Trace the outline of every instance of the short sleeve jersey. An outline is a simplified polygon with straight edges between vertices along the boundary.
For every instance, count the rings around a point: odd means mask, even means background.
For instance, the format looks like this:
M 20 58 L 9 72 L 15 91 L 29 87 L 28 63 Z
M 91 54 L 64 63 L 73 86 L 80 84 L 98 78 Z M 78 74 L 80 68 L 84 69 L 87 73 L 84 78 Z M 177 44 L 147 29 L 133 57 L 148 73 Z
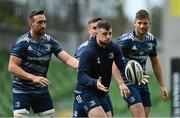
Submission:
M 23 70 L 34 75 L 38 76 L 42 76 L 47 77 L 47 74 L 48 68 L 52 53 L 54 53 L 56 56 L 63 50 L 58 42 L 54 39 L 48 35 L 46 33 L 43 37 L 43 40 L 39 41 L 41 42 L 38 42 L 34 40 L 33 39 L 30 33 L 31 32 L 28 32 L 17 39 L 12 46 L 11 51 L 11 55 L 15 56 L 21 59 L 22 61 L 22 62 L 20 66 Z M 47 91 L 47 86 L 42 86 L 38 84 L 34 84 L 31 80 L 23 80 L 16 76 L 14 76 L 13 85 L 13 92 L 16 93 L 41 93 Z
M 147 33 L 144 39 L 142 40 L 138 39 L 135 35 L 135 33 L 136 32 L 132 31 L 119 37 L 117 40 L 118 45 L 120 46 L 123 52 L 123 54 L 127 61 L 130 60 L 134 60 L 138 61 L 141 65 L 144 71 L 145 71 L 147 58 L 150 56 L 150 57 L 154 57 L 157 56 L 157 40 L 151 33 Z

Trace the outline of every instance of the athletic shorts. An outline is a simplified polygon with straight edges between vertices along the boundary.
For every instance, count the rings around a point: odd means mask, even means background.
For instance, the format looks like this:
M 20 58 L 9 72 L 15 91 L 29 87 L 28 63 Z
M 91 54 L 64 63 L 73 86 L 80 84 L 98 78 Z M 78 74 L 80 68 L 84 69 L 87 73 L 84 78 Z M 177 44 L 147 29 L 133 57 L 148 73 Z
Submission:
M 46 93 L 30 93 L 32 94 L 28 93 L 29 94 L 25 93 L 13 93 L 13 110 L 24 109 L 24 108 L 29 111 L 31 107 L 35 114 L 36 113 L 42 112 L 53 109 L 53 106 L 51 98 L 49 92 L 44 92 Z
M 97 93 L 91 92 L 77 93 L 75 90 L 74 94 L 74 98 L 73 113 L 73 117 L 88 117 L 88 112 L 92 109 L 99 106 L 102 106 L 105 112 L 107 112 L 111 111 L 112 115 L 113 114 L 113 110 L 112 105 L 109 94 L 107 94 L 103 96 L 99 96 Z
M 133 105 L 137 103 L 141 103 L 144 105 L 142 106 L 149 107 L 151 106 L 151 102 L 149 89 L 147 85 L 140 84 L 142 85 L 138 86 L 140 85 L 136 85 L 130 84 L 132 85 L 127 85 L 130 91 L 131 92 L 129 97 L 127 98 L 124 97 L 124 98 L 127 103 L 129 108 L 132 104 Z

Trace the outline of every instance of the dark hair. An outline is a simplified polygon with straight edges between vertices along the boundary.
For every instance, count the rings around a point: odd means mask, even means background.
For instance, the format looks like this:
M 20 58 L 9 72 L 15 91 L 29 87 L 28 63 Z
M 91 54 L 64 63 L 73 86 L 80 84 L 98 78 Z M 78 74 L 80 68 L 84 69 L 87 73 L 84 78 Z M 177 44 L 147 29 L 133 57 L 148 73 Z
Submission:
M 99 21 L 103 21 L 103 19 L 99 17 L 95 18 L 94 18 L 88 21 L 88 25 L 92 23 L 95 23 Z
M 141 9 L 143 10 L 139 10 L 136 14 L 135 19 L 142 19 L 147 18 L 149 21 L 150 19 L 149 13 L 145 10 Z
M 99 22 L 96 27 L 97 29 L 101 29 L 102 28 L 108 30 L 113 27 L 111 25 L 111 24 L 105 21 L 101 21 L 103 22 Z
M 29 19 L 33 19 L 34 16 L 39 15 L 44 15 L 45 14 L 44 10 L 36 10 L 32 11 L 29 15 Z

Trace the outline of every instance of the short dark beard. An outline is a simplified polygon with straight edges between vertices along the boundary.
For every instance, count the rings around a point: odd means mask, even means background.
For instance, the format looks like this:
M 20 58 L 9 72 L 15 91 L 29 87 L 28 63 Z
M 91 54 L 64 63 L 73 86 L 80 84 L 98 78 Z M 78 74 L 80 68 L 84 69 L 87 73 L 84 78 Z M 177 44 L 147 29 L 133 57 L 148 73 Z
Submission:
M 36 31 L 35 33 L 41 36 L 43 36 L 45 33 L 45 31 Z

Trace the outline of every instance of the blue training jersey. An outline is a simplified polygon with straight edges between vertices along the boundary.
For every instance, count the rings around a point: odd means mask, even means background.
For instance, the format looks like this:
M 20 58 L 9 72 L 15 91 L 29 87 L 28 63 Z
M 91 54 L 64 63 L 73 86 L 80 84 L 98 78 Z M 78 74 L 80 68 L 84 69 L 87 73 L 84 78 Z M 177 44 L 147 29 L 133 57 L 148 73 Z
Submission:
M 110 83 L 112 74 L 112 66 L 113 60 L 114 60 L 117 66 L 121 71 L 123 75 L 122 75 L 126 82 L 128 81 L 124 78 L 124 71 L 126 62 L 124 57 L 120 48 L 116 43 L 112 42 L 105 48 L 100 48 L 96 42 L 96 38 L 92 38 L 89 42 L 85 49 L 80 58 L 78 70 L 78 81 L 75 90 L 80 92 L 85 91 L 93 91 L 104 94 L 104 92 L 102 91 L 97 90 L 96 83 L 96 82 L 100 75 L 102 78 L 102 84 L 107 87 L 109 88 Z
M 61 46 L 59 45 L 57 41 L 48 35 L 46 33 L 43 37 L 43 38 L 44 39 L 39 42 L 33 40 L 31 35 L 30 32 L 28 32 L 17 39 L 14 43 L 11 49 L 11 55 L 15 56 L 21 59 L 22 59 L 22 63 L 20 66 L 23 70 L 34 75 L 38 76 L 42 76 L 47 77 L 47 74 L 48 68 L 52 53 L 53 53 L 57 56 L 62 50 Z M 13 83 L 13 92 L 16 93 L 40 93 L 45 92 L 48 90 L 47 86 L 42 86 L 38 84 L 33 83 L 33 81 L 29 80 L 24 80 L 16 76 L 14 76 Z
M 89 39 L 81 44 L 75 52 L 74 57 L 75 55 L 75 58 L 79 60 L 81 55 L 84 51 L 86 49 L 86 45 L 87 46 L 90 39 L 89 37 Z
M 121 48 L 123 52 L 123 54 L 126 59 L 126 61 L 130 60 L 134 60 L 138 61 L 141 65 L 145 73 L 146 67 L 146 63 L 148 56 L 153 57 L 157 56 L 157 40 L 151 33 L 147 33 L 144 39 L 143 40 L 137 39 L 139 38 L 135 36 L 135 31 L 130 31 L 130 32 L 123 35 L 118 38 L 117 41 L 118 44 Z

